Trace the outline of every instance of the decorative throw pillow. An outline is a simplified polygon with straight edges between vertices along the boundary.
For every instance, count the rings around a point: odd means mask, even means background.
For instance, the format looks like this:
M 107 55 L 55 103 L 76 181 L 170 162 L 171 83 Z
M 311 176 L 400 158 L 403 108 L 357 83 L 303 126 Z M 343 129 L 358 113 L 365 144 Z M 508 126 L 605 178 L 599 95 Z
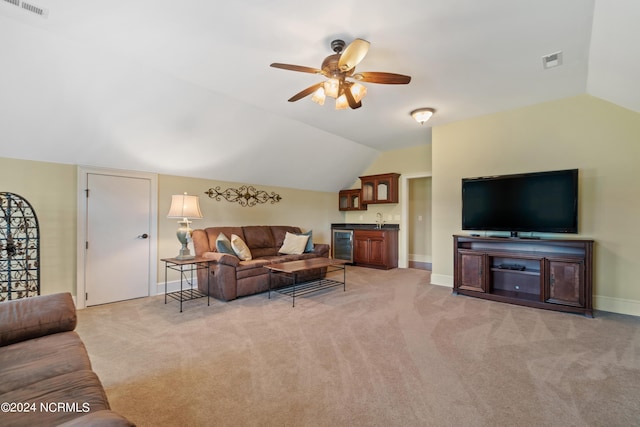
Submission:
M 227 236 L 223 233 L 220 233 L 216 239 L 216 248 L 217 252 L 235 255 L 235 253 L 232 247 L 231 242 Z
M 304 252 L 306 253 L 315 251 L 314 250 L 314 246 L 312 238 L 312 230 L 308 230 L 310 231 L 303 233 L 297 235 L 301 235 L 308 236 L 308 238 L 306 246 Z
M 282 246 L 279 250 L 279 254 L 302 254 L 306 247 L 309 236 L 307 235 L 299 235 L 287 232 L 286 232 L 284 241 Z
M 238 235 L 232 234 L 231 237 L 231 245 L 234 252 L 241 260 L 247 261 L 252 259 L 252 256 L 250 250 L 244 241 Z

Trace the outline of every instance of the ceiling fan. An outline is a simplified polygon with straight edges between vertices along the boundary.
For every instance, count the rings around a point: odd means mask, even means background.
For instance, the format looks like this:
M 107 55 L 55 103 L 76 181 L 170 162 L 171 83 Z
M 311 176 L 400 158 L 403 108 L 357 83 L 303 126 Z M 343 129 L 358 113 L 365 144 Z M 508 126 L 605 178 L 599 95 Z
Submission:
M 367 54 L 370 44 L 367 40 L 357 39 L 345 47 L 345 42 L 341 40 L 335 40 L 331 42 L 331 48 L 335 53 L 325 58 L 320 69 L 303 66 L 279 63 L 272 63 L 271 67 L 294 71 L 324 75 L 328 80 L 313 85 L 292 96 L 288 101 L 293 102 L 312 94 L 312 101 L 323 106 L 326 96 L 336 98 L 336 109 L 344 109 L 348 107 L 355 109 L 362 106 L 361 100 L 366 94 L 366 87 L 358 82 L 363 82 L 383 84 L 408 84 L 411 80 L 411 76 L 384 72 L 355 72 L 355 68 Z

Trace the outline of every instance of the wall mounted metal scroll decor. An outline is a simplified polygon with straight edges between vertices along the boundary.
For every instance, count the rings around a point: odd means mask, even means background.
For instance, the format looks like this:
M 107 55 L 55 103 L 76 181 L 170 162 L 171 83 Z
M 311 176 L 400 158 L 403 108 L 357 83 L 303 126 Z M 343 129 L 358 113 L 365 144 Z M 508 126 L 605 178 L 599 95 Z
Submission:
M 40 294 L 40 274 L 39 227 L 37 217 L 29 202 L 14 193 L 0 192 L 0 301 L 36 296 Z
M 243 206 L 252 206 L 269 202 L 273 204 L 278 202 L 282 199 L 281 196 L 272 192 L 270 194 L 265 191 L 256 189 L 252 186 L 242 186 L 238 189 L 230 188 L 222 191 L 220 186 L 214 188 L 210 188 L 206 193 L 210 198 L 220 201 L 223 198 L 230 202 L 236 202 Z

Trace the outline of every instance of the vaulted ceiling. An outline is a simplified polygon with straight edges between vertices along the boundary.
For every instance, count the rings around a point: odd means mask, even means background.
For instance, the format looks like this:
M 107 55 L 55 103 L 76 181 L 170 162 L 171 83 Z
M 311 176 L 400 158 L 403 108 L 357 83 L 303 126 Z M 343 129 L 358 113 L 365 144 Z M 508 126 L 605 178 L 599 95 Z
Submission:
M 533 2 L 506 0 L 403 0 L 394 3 L 371 0 L 327 0 L 318 4 L 291 0 L 238 0 L 234 2 L 123 0 L 26 0 L 43 10 L 43 16 L 23 9 L 21 0 L 0 0 L 0 156 L 7 157 L 146 171 L 203 178 L 326 191 L 347 187 L 383 151 L 430 143 L 432 126 L 584 93 L 588 93 L 640 112 L 640 52 L 634 45 L 640 38 L 640 2 L 633 0 L 540 0 Z M 286 100 L 299 91 L 322 80 L 319 75 L 269 68 L 272 61 L 319 68 L 335 38 L 350 42 L 356 38 L 367 39 L 372 45 L 356 71 L 385 71 L 413 76 L 409 85 L 365 84 L 369 92 L 358 110 L 335 110 L 329 102 L 320 107 L 308 98 L 291 103 Z M 422 127 L 408 113 L 418 107 L 434 107 L 437 113 Z M 562 65 L 544 70 L 543 56 L 562 51 Z

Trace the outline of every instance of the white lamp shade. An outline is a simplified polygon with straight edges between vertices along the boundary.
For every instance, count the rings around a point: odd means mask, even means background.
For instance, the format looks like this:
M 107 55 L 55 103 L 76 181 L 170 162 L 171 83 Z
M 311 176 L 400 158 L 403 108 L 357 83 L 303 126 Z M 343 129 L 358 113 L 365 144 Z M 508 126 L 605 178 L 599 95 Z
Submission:
M 172 200 L 169 212 L 166 218 L 198 219 L 203 218 L 199 205 L 199 196 L 187 195 L 186 193 L 182 195 L 172 195 Z

